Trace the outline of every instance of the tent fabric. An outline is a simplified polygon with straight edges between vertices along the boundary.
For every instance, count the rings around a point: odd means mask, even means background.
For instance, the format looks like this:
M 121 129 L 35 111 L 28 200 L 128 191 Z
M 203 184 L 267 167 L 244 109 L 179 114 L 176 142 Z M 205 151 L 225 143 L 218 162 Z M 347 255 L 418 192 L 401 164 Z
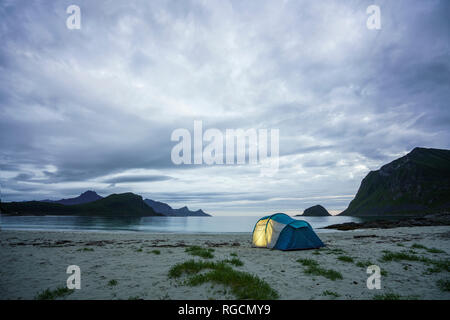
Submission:
M 311 226 L 308 222 L 301 220 L 296 220 L 285 214 L 281 213 L 277 213 L 272 215 L 261 218 L 255 225 L 253 232 L 253 237 L 252 242 L 255 247 L 263 247 L 282 250 L 295 250 L 319 248 L 325 246 L 313 230 Z

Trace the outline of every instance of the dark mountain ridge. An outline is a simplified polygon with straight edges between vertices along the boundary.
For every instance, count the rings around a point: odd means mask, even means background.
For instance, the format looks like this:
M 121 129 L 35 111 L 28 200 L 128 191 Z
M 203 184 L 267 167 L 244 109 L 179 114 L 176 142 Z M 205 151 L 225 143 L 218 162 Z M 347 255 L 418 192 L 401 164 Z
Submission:
M 166 216 L 186 217 L 187 216 L 211 216 L 200 209 L 196 211 L 193 211 L 189 210 L 187 206 L 178 209 L 174 209 L 169 205 L 165 203 L 159 201 L 155 201 L 150 199 L 145 199 L 144 202 L 148 205 L 153 208 L 154 211 L 162 214 Z
M 103 197 L 99 195 L 94 191 L 88 190 L 83 193 L 79 196 L 74 198 L 70 198 L 58 200 L 55 201 L 46 199 L 41 201 L 45 202 L 58 203 L 60 204 L 67 205 L 73 205 L 87 203 L 102 199 Z
M 197 216 L 211 216 L 201 210 L 193 211 L 189 210 L 186 206 L 179 209 L 174 209 L 167 204 L 149 199 L 143 200 L 141 196 L 132 193 L 112 194 L 104 198 L 99 195 L 94 191 L 87 190 L 78 197 L 58 200 L 27 201 L 17 202 L 0 202 L 0 212 L 5 214 L 24 215 L 80 215 L 103 216 L 172 216 L 176 217 Z
M 104 198 L 87 203 L 69 205 L 65 205 L 60 203 L 37 201 L 13 202 L 1 203 L 1 210 L 4 214 L 21 215 L 80 215 L 103 216 L 160 216 L 161 214 L 157 213 L 143 201 L 141 196 L 131 193 L 123 193 L 121 194 L 112 194 Z
M 393 215 L 414 215 L 438 212 L 450 208 L 450 150 L 426 148 L 415 148 L 410 153 L 383 166 L 378 170 L 370 172 L 362 181 L 359 189 L 355 197 L 350 203 L 347 209 L 339 215 L 362 216 Z

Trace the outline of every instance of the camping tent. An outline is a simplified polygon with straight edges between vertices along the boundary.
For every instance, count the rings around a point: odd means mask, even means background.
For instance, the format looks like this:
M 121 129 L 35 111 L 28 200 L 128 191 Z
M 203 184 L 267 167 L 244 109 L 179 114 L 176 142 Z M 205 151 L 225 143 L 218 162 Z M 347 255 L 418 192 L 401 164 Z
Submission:
M 283 250 L 292 250 L 317 248 L 325 246 L 313 230 L 308 222 L 301 220 L 296 220 L 283 213 L 277 213 L 260 219 L 259 219 L 254 228 L 253 233 L 253 245 L 257 247 L 264 247 Z

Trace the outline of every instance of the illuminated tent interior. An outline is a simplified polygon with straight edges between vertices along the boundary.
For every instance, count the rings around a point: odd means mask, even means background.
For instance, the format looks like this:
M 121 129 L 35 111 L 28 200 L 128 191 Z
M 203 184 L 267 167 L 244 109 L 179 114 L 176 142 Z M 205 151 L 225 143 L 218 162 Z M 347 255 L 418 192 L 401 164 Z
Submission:
M 296 220 L 283 213 L 277 213 L 260 219 L 259 219 L 254 228 L 253 233 L 253 238 L 252 242 L 254 246 L 283 250 L 295 250 L 319 248 L 325 246 L 313 230 L 311 226 L 308 222 L 301 220 Z

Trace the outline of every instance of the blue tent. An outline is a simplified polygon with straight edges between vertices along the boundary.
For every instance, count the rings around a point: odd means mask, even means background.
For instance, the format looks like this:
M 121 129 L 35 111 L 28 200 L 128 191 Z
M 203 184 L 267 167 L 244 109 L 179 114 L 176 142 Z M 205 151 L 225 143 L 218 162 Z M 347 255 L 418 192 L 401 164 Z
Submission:
M 313 230 L 311 226 L 308 222 L 301 220 L 296 220 L 283 213 L 277 213 L 260 219 L 259 219 L 254 228 L 253 233 L 253 245 L 257 247 L 263 247 L 284 250 L 293 250 L 319 248 L 325 246 Z

